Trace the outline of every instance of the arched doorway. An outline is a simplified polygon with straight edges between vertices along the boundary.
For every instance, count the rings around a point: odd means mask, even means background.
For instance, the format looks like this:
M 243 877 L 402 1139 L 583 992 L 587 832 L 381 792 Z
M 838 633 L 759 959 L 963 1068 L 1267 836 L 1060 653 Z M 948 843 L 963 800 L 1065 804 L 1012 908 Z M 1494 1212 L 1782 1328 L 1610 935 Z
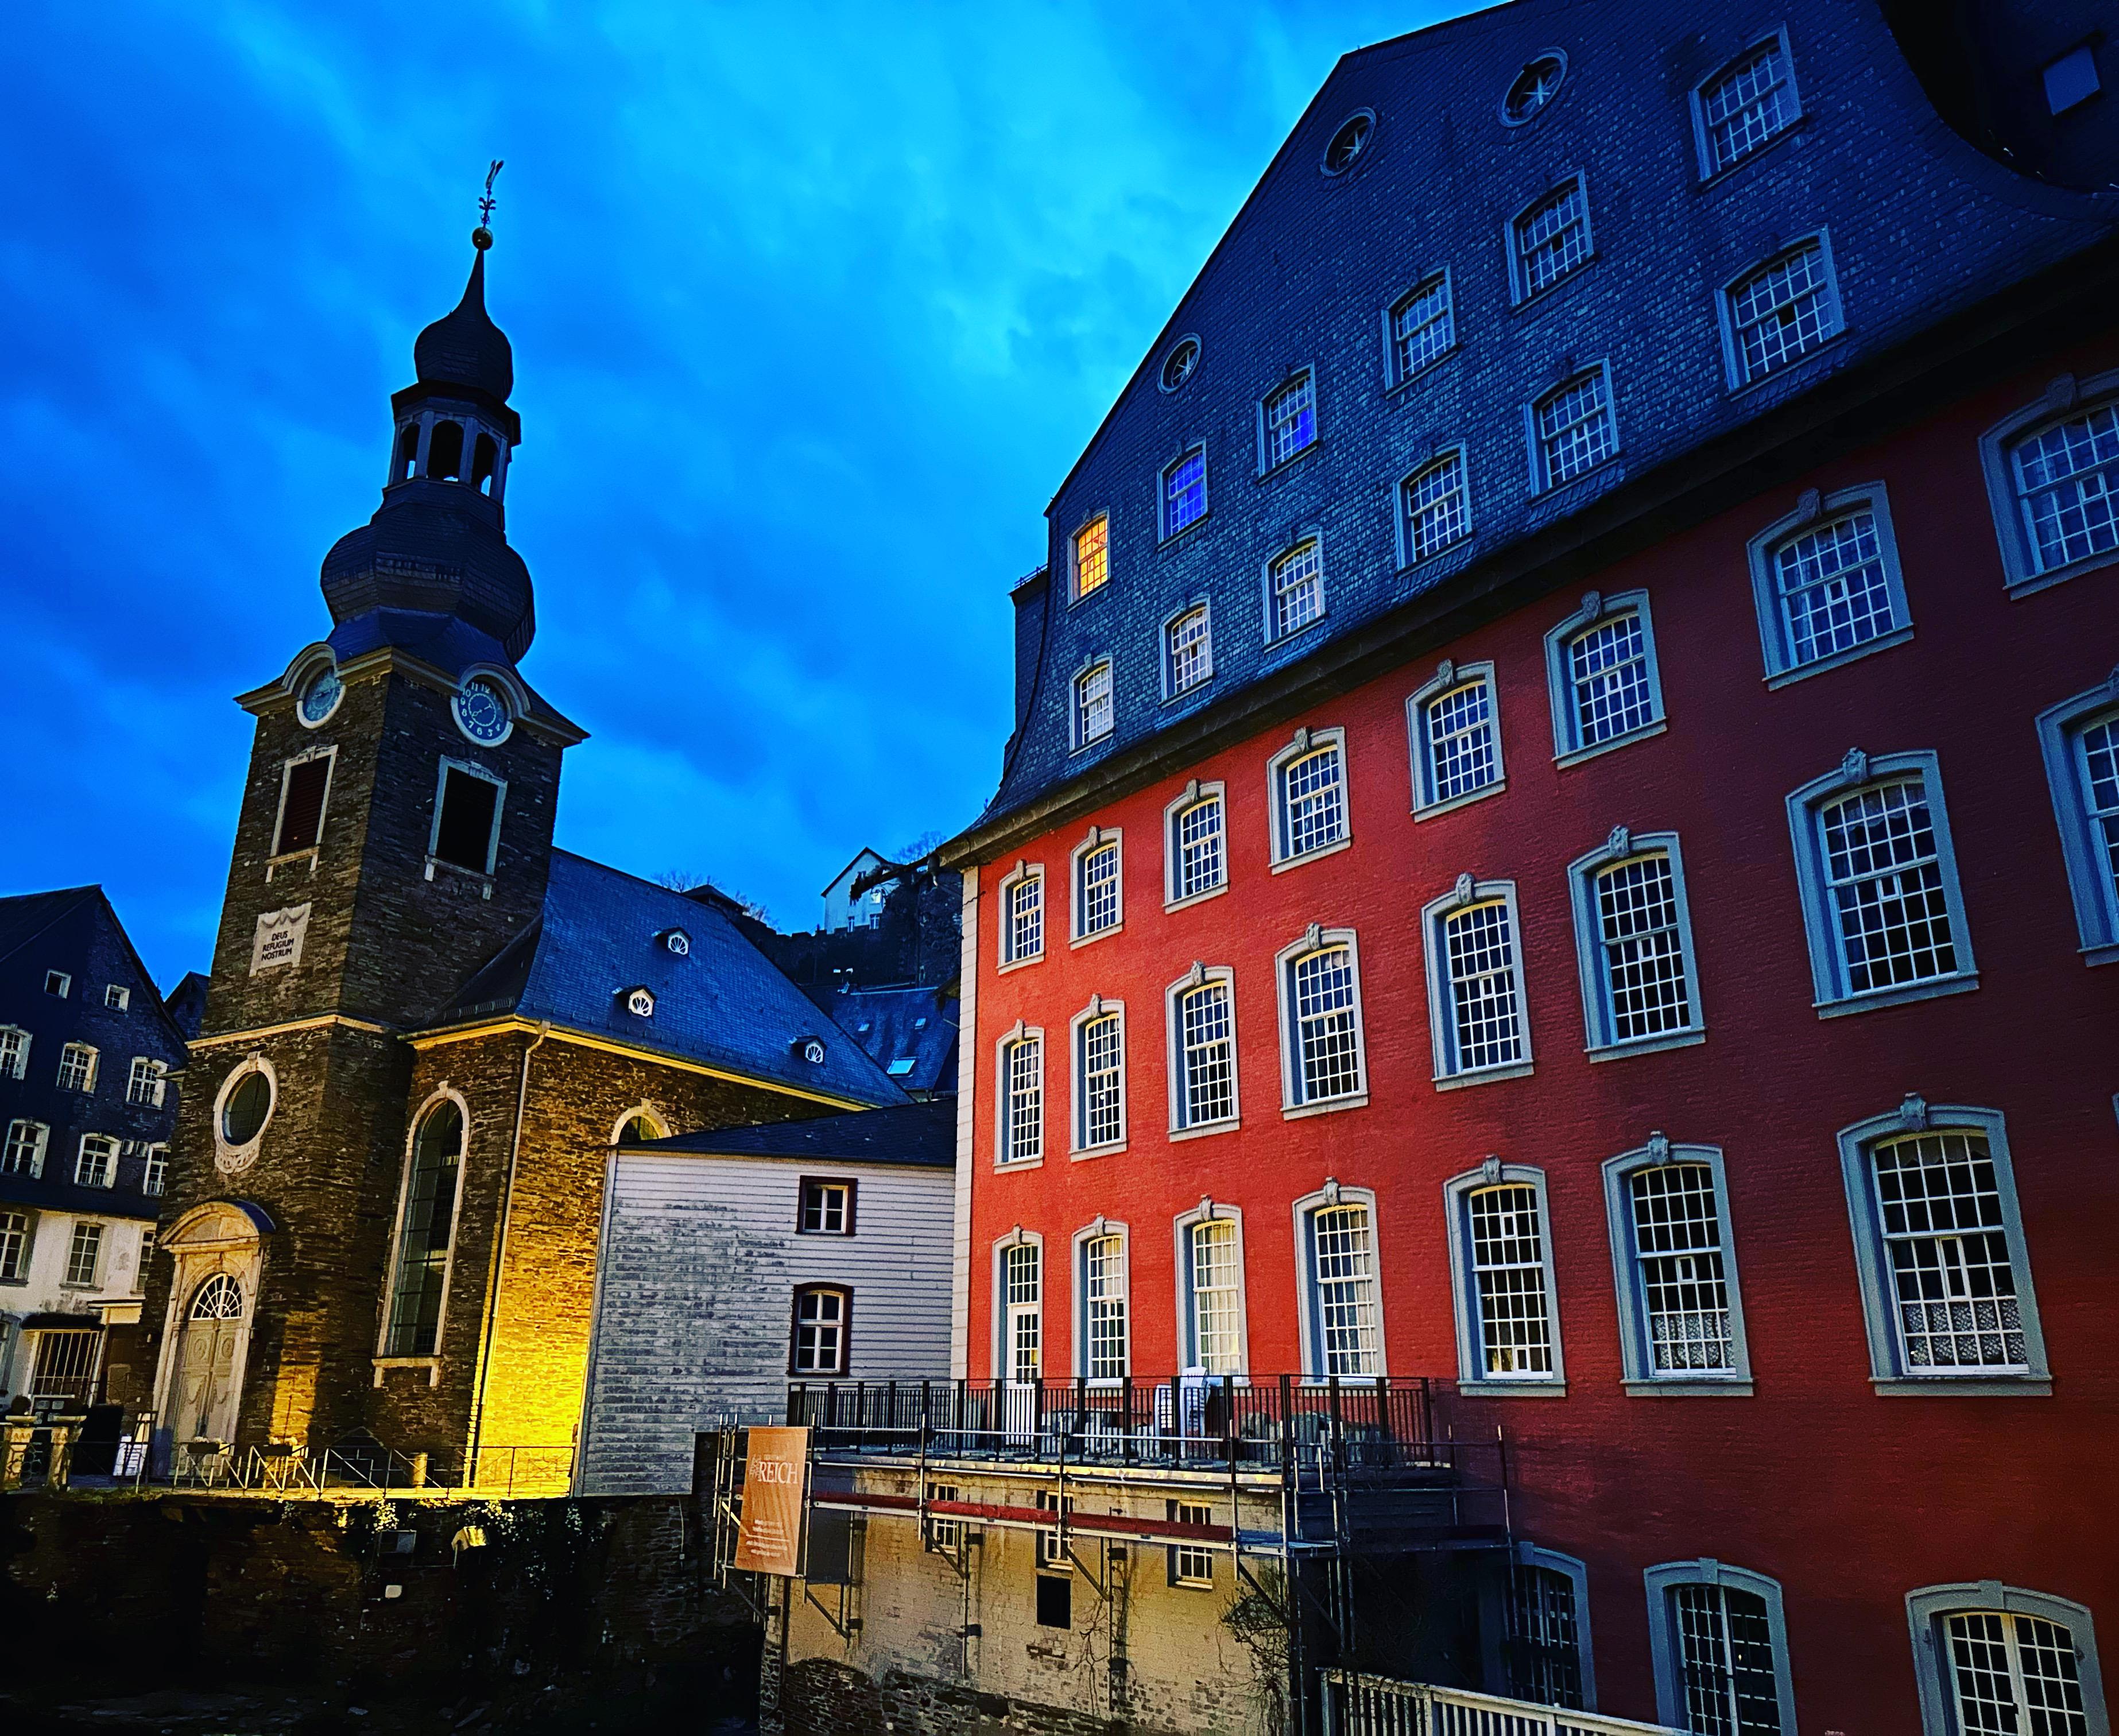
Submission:
M 216 1273 L 196 1288 L 187 1311 L 179 1359 L 178 1405 L 171 1423 L 177 1439 L 231 1440 L 240 1392 L 236 1366 L 247 1325 L 247 1301 L 239 1280 L 225 1273 Z
M 171 1279 L 155 1382 L 157 1422 L 154 1460 L 159 1470 L 166 1469 L 177 1445 L 202 1437 L 230 1443 L 245 1426 L 243 1399 L 249 1342 L 259 1297 L 265 1242 L 275 1228 L 271 1217 L 251 1201 L 221 1200 L 197 1206 L 170 1224 L 160 1242 L 158 1254 L 172 1259 Z M 248 1430 L 252 1435 L 284 1434 L 299 1440 L 306 1432 L 306 1415 L 290 1427 L 281 1426 L 276 1394 L 261 1393 Z

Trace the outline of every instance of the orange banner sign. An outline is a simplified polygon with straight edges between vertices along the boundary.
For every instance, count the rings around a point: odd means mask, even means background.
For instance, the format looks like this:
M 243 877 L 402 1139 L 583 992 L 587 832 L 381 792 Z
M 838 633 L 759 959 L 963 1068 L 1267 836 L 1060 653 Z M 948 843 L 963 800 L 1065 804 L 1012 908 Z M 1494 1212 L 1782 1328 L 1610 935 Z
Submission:
M 735 1566 L 740 1570 L 791 1577 L 798 1573 L 808 1430 L 801 1427 L 753 1427 L 748 1430 L 748 1452 Z

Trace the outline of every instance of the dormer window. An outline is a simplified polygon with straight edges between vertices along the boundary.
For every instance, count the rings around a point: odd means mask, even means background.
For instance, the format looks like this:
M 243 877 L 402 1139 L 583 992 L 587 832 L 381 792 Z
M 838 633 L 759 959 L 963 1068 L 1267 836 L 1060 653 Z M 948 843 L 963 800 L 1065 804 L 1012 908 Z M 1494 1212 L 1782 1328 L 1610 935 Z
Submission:
M 691 940 L 687 932 L 677 927 L 661 931 L 656 937 L 657 944 L 671 954 L 679 957 L 688 957 L 691 949 Z
M 827 1048 L 822 1038 L 814 1035 L 804 1035 L 795 1039 L 791 1047 L 797 1058 L 810 1066 L 822 1066 L 827 1057 Z
M 651 990 L 643 986 L 636 986 L 622 991 L 626 1010 L 633 1015 L 642 1018 L 650 1018 L 654 1014 L 656 998 Z

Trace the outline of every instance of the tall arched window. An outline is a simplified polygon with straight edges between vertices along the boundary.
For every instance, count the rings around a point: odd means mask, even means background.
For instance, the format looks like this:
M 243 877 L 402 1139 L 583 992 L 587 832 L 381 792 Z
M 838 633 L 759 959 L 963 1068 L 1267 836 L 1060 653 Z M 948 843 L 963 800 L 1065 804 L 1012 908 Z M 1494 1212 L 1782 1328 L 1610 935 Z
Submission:
M 412 1143 L 401 1205 L 395 1273 L 383 1353 L 389 1356 L 426 1356 L 436 1352 L 452 1243 L 464 1138 L 463 1113 L 455 1102 L 446 1100 L 432 1108 L 420 1123 Z

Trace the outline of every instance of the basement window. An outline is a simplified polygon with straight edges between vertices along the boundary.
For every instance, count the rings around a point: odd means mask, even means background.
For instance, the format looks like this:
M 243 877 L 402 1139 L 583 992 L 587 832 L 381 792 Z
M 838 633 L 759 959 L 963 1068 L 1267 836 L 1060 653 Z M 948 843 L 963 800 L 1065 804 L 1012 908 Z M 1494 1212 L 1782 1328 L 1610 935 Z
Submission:
M 1071 1629 L 1071 1578 L 1041 1575 L 1036 1580 L 1036 1621 L 1041 1627 L 1064 1629 Z
M 493 872 L 504 783 L 483 771 L 457 761 L 443 761 L 430 854 L 439 861 L 483 875 Z

